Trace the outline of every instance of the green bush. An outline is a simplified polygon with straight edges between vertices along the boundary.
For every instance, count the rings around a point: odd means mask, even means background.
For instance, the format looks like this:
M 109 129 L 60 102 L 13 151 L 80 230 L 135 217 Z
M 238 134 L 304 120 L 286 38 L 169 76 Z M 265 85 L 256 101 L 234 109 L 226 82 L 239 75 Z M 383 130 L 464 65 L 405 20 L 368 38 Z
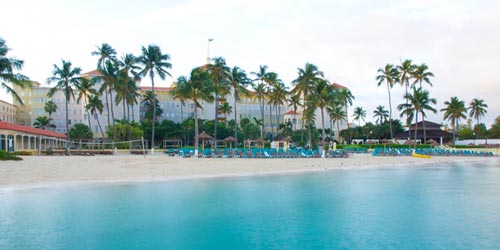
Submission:
M 4 151 L 0 150 L 0 160 L 4 161 L 7 160 L 13 160 L 18 161 L 23 159 L 19 157 Z

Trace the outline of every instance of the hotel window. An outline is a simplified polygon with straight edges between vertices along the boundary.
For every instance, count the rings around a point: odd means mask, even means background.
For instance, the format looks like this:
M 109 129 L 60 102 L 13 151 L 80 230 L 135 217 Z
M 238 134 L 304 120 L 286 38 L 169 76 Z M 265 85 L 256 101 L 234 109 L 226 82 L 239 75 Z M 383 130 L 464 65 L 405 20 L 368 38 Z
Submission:
M 24 96 L 25 95 L 24 91 L 21 91 L 20 94 L 20 96 Z

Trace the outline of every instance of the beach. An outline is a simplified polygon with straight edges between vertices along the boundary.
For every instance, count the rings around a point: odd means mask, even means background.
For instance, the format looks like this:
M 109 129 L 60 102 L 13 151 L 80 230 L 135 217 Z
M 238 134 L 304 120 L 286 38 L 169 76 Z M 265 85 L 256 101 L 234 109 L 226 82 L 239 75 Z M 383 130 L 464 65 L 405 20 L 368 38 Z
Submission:
M 408 156 L 388 157 L 375 157 L 368 154 L 354 154 L 347 158 L 323 159 L 319 158 L 281 159 L 269 159 L 219 158 L 201 159 L 171 157 L 160 154 L 155 155 L 128 155 L 92 156 L 33 156 L 23 157 L 23 161 L 5 161 L 0 163 L 0 188 L 15 187 L 41 186 L 68 183 L 96 183 L 175 180 L 179 179 L 224 177 L 275 174 L 286 174 L 319 171 L 326 171 L 361 168 L 395 167 L 408 165 L 423 166 L 443 163 L 462 162 L 497 161 L 499 157 L 469 157 L 459 156 L 433 157 L 429 159 L 417 158 Z

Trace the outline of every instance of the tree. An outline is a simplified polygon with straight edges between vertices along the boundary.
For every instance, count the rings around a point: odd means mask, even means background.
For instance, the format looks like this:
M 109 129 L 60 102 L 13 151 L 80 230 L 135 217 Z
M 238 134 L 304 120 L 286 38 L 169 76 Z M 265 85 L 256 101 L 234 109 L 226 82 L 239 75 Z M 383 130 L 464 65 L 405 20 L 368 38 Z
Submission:
M 226 64 L 225 59 L 221 57 L 217 57 L 213 59 L 213 64 L 208 64 L 209 73 L 212 79 L 213 84 L 213 88 L 215 103 L 214 134 L 214 140 L 217 140 L 217 127 L 219 111 L 219 97 L 225 98 L 224 97 L 229 94 L 229 90 L 228 86 L 229 84 L 230 68 Z M 216 148 L 217 143 L 213 144 Z
M 500 138 L 500 116 L 498 116 L 495 120 L 491 127 L 488 131 L 489 136 L 492 138 Z
M 353 116 L 354 120 L 358 122 L 360 125 L 361 127 L 361 121 L 365 122 L 366 112 L 362 107 L 357 107 L 354 109 Z
M 308 99 L 309 104 L 315 108 L 319 108 L 321 112 L 322 136 L 322 145 L 324 145 L 326 136 L 325 130 L 324 117 L 324 111 L 326 107 L 331 106 L 331 103 L 334 103 L 334 98 L 335 98 L 333 89 L 330 85 L 327 80 L 319 79 L 313 85 L 312 90 Z
M 66 130 L 68 134 L 67 141 L 67 156 L 70 152 L 69 147 L 70 134 L 69 133 L 69 123 L 68 104 L 71 98 L 75 98 L 74 94 L 73 87 L 78 86 L 81 82 L 81 77 L 79 76 L 81 72 L 81 68 L 78 67 L 72 68 L 72 63 L 69 61 L 62 60 L 62 67 L 58 67 L 58 66 L 54 64 L 54 68 L 52 74 L 53 76 L 47 79 L 48 83 L 56 82 L 56 85 L 48 91 L 48 97 L 52 97 L 56 92 L 57 90 L 61 90 L 65 98 L 66 125 Z
M 191 71 L 190 77 L 181 76 L 177 79 L 177 83 L 176 88 L 181 88 L 180 92 L 188 93 L 188 99 L 194 102 L 194 107 L 195 133 L 195 157 L 199 156 L 198 155 L 199 136 L 198 115 L 198 109 L 203 108 L 200 102 L 205 101 L 210 102 L 214 100 L 213 92 L 211 91 L 212 87 L 212 82 L 208 73 L 200 68 L 196 68 Z
M 139 74 L 145 77 L 145 76 L 149 75 L 152 85 L 152 94 L 155 101 L 156 99 L 154 82 L 154 78 L 157 74 L 163 81 L 167 75 L 171 76 L 167 69 L 169 69 L 173 66 L 168 62 L 170 60 L 170 56 L 167 54 L 162 54 L 161 49 L 156 45 L 149 45 L 147 48 L 143 46 L 142 49 L 142 54 L 138 59 L 140 63 L 143 67 Z M 154 147 L 155 131 L 154 127 L 155 127 L 157 105 L 153 105 L 153 114 L 152 131 L 151 142 L 152 140 L 151 149 L 155 148 Z
M 15 58 L 11 58 L 7 57 L 7 54 L 10 49 L 8 48 L 4 39 L 0 36 L 0 87 L 4 89 L 7 93 L 12 95 L 15 100 L 24 105 L 22 100 L 13 88 L 13 86 L 17 86 L 23 88 L 27 87 L 31 87 L 31 83 L 28 77 L 16 72 L 21 70 L 23 66 L 24 62 L 21 60 Z
M 93 138 L 92 137 L 92 132 L 89 127 L 84 124 L 80 123 L 76 124 L 69 130 L 69 133 L 70 137 L 76 140 L 80 140 Z
M 152 91 L 146 91 L 146 92 L 143 96 L 141 103 L 143 103 L 146 111 L 145 114 L 145 120 L 147 120 L 151 122 L 156 122 L 157 118 L 157 117 L 161 117 L 163 110 L 160 108 L 159 103 L 156 97 L 152 93 Z M 155 108 L 156 109 L 156 113 L 154 113 Z M 157 115 L 154 118 L 153 115 Z
M 99 128 L 102 135 L 102 138 L 105 138 L 105 135 L 103 131 L 99 120 L 98 113 L 101 114 L 102 114 L 104 106 L 98 95 L 92 95 L 88 97 L 88 101 L 86 105 L 85 106 L 85 110 L 91 114 L 96 118 L 98 125 Z
M 263 138 L 264 126 L 265 125 L 264 120 L 264 107 L 265 103 L 264 100 L 266 96 L 267 90 L 267 89 L 266 85 L 268 80 L 267 80 L 269 76 L 269 72 L 267 72 L 267 68 L 269 68 L 265 65 L 260 65 L 259 67 L 259 71 L 257 72 L 251 72 L 250 74 L 256 77 L 254 81 L 258 82 L 253 84 L 253 88 L 257 95 L 259 102 L 261 114 L 261 138 Z
M 225 102 L 220 106 L 219 111 L 220 113 L 224 114 L 225 123 L 227 123 L 227 119 L 228 113 L 229 115 L 232 111 L 232 106 L 227 102 Z
M 432 72 L 428 71 L 428 67 L 425 63 L 417 66 L 416 65 L 411 77 L 415 78 L 414 79 L 414 81 L 411 86 L 414 87 L 418 81 L 419 85 L 419 87 L 422 88 L 422 82 L 425 82 L 431 86 L 432 86 L 432 84 L 430 80 L 431 77 L 434 77 L 434 74 Z
M 91 79 L 86 78 L 82 78 L 80 84 L 79 84 L 75 86 L 78 92 L 77 96 L 77 100 L 78 104 L 83 98 L 84 102 L 84 106 L 87 105 L 89 97 L 92 95 L 97 95 L 97 91 L 93 88 L 95 84 L 93 80 Z M 90 114 L 87 109 L 88 125 L 91 129 L 91 125 Z
M 348 107 L 352 105 L 355 98 L 352 94 L 350 90 L 347 88 L 342 88 L 339 94 L 339 98 L 341 103 L 345 109 L 345 119 L 347 124 L 347 128 L 349 128 L 348 113 Z
M 301 107 L 301 103 L 300 96 L 298 95 L 290 95 L 290 97 L 287 101 L 289 106 L 291 106 L 293 110 L 294 114 L 293 113 L 294 121 L 293 126 L 293 130 L 296 130 L 296 122 L 297 124 L 296 117 L 298 107 Z
M 305 104 L 308 95 L 312 88 L 314 82 L 324 77 L 324 73 L 318 69 L 319 68 L 315 65 L 307 62 L 304 68 L 298 68 L 298 76 L 295 80 L 291 81 L 294 86 L 292 90 L 292 94 L 301 96 L 303 101 L 302 105 L 304 110 L 305 109 L 309 107 Z M 302 112 L 303 119 L 302 117 L 302 130 L 304 127 L 304 122 L 305 122 L 304 118 L 306 111 Z M 301 136 L 303 141 L 303 133 Z M 311 138 L 311 135 L 308 137 Z
M 51 119 L 51 115 L 57 111 L 57 106 L 52 100 L 48 100 L 45 104 L 44 106 L 44 110 L 47 114 L 48 112 L 48 118 Z
M 417 88 L 413 87 L 413 94 L 409 93 L 404 96 L 408 103 L 400 104 L 398 107 L 399 110 L 406 110 L 402 112 L 406 114 L 411 112 L 407 110 L 412 110 L 415 112 L 415 134 L 414 138 L 415 142 L 415 149 L 416 147 L 417 135 L 418 127 L 417 129 L 418 117 L 419 112 L 422 114 L 424 137 L 424 144 L 426 140 L 425 119 L 426 115 L 425 111 L 428 110 L 436 114 L 437 110 L 431 106 L 436 104 L 438 100 L 429 97 L 429 92 L 426 90 L 422 90 L 421 88 Z
M 276 117 L 277 123 L 276 130 L 278 130 L 280 113 L 280 107 L 285 103 L 288 92 L 287 87 L 286 87 L 281 79 L 279 79 L 277 74 L 274 73 L 270 75 L 269 82 L 272 87 L 269 89 L 268 96 L 269 104 L 273 106 L 274 106 L 276 113 Z M 270 119 L 272 125 L 272 117 L 270 113 Z
M 455 142 L 459 124 L 460 119 L 465 119 L 466 117 L 466 110 L 464 101 L 458 99 L 458 97 L 451 97 L 450 100 L 445 102 L 445 108 L 444 108 L 440 110 L 444 112 L 444 118 L 445 120 L 449 120 L 454 129 L 453 138 L 453 142 Z
M 329 106 L 327 109 L 329 116 L 332 121 L 336 123 L 336 140 L 339 141 L 340 141 L 340 129 L 339 122 L 347 119 L 347 115 L 346 111 L 343 110 L 343 105 L 339 103 L 334 103 L 334 105 Z
M 474 98 L 470 103 L 468 108 L 470 113 L 469 112 L 470 117 L 476 119 L 476 125 L 479 125 L 479 121 L 480 117 L 485 115 L 487 111 L 488 105 L 482 99 Z
M 399 81 L 399 76 L 400 74 L 398 70 L 391 64 L 387 64 L 384 68 L 379 68 L 377 72 L 380 73 L 376 78 L 378 82 L 378 86 L 379 86 L 385 81 L 387 85 L 387 88 L 389 100 L 389 115 L 390 135 L 391 139 L 393 138 L 392 119 L 392 104 L 391 99 L 390 90 L 394 85 L 396 83 Z
M 399 82 L 405 89 L 405 97 L 408 93 L 408 88 L 410 84 L 409 81 L 412 77 L 414 73 L 416 66 L 412 64 L 412 62 L 409 58 L 404 61 L 400 63 L 402 64 L 396 67 L 399 73 Z M 411 120 L 408 113 L 407 116 L 407 126 L 409 127 L 411 123 Z M 406 104 L 408 104 L 408 100 L 406 100 Z
M 265 85 L 264 83 L 260 82 L 258 83 L 253 85 L 254 90 L 259 102 L 260 109 L 261 115 L 261 119 L 259 120 L 263 121 L 257 125 L 260 125 L 261 127 L 260 129 L 261 133 L 261 137 L 263 140 L 264 124 L 264 100 L 266 92 Z
M 35 128 L 39 128 L 44 130 L 49 127 L 49 128 L 53 128 L 57 127 L 53 124 L 51 124 L 51 119 L 46 116 L 40 116 L 38 117 L 37 117 L 33 124 L 33 125 Z
M 106 103 L 107 110 L 112 112 L 108 112 L 108 125 L 111 125 L 111 120 L 110 115 L 113 115 L 112 119 L 114 124 L 114 116 L 113 108 L 110 104 L 112 101 L 112 94 L 110 98 L 108 96 L 113 88 L 114 83 L 115 79 L 113 72 L 114 72 L 111 67 L 117 61 L 116 54 L 117 54 L 115 49 L 111 47 L 108 43 L 102 43 L 101 47 L 96 46 L 97 50 L 91 52 L 91 55 L 99 57 L 97 64 L 97 70 L 101 73 L 103 80 L 103 84 L 100 89 L 100 93 L 105 93 Z M 109 65 L 106 68 L 105 65 Z
M 387 119 L 389 116 L 389 111 L 385 110 L 384 106 L 380 105 L 376 107 L 376 109 L 372 112 L 374 113 L 373 118 L 376 118 L 376 122 L 380 124 L 380 126 L 383 122 L 387 121 Z
M 238 66 L 233 67 L 229 76 L 229 84 L 233 90 L 234 104 L 233 103 L 235 127 L 234 136 L 237 141 L 238 122 L 237 109 L 237 102 L 240 102 L 242 96 L 249 96 L 249 91 L 245 88 L 252 83 L 248 78 L 244 70 L 240 69 Z

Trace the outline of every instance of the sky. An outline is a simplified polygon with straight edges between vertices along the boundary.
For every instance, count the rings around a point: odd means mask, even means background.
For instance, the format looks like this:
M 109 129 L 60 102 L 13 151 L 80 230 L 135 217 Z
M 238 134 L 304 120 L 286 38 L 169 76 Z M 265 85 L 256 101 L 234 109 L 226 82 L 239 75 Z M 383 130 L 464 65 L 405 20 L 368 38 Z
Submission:
M 61 59 L 69 60 L 85 72 L 96 69 L 97 57 L 90 55 L 104 41 L 115 48 L 120 56 L 126 53 L 140 54 L 142 45 L 156 44 L 172 58 L 171 78 L 154 81 L 157 86 L 168 86 L 181 75 L 188 75 L 193 68 L 205 63 L 208 52 L 210 57 L 224 57 L 229 66 L 238 66 L 248 73 L 258 71 L 259 65 L 267 65 L 270 71 L 276 72 L 289 87 L 297 75 L 297 69 L 308 63 L 314 63 L 331 83 L 336 82 L 349 88 L 355 97 L 349 116 L 355 107 L 363 107 L 367 112 L 366 121 L 374 122 L 373 111 L 379 104 L 388 109 L 388 93 L 385 85 L 377 87 L 377 70 L 389 63 L 398 65 L 402 60 L 410 59 L 417 64 L 426 63 L 435 75 L 431 80 L 434 86 L 424 86 L 438 102 L 437 109 L 444 108 L 444 102 L 455 96 L 469 104 L 473 98 L 483 99 L 488 105 L 488 113 L 481 120 L 489 127 L 500 114 L 500 28 L 500 1 L 490 0 L 467 1 L 463 0 L 422 0 L 418 1 L 366 0 L 341 1 L 337 0 L 256 0 L 248 1 L 226 0 L 172 0 L 168 1 L 154 0 L 133 1 L 125 0 L 88 0 L 84 1 L 62 0 L 31 1 L 27 0 L 0 1 L 2 17 L 1 35 L 11 49 L 8 56 L 24 60 L 23 74 L 45 85 L 55 64 L 61 65 Z M 396 85 L 391 92 L 395 119 L 400 115 L 395 106 L 403 102 L 404 88 Z M 427 119 L 444 124 L 442 112 L 430 115 Z M 9 100 L 1 89 L 0 99 Z M 149 80 L 143 80 L 142 87 L 150 84 Z

